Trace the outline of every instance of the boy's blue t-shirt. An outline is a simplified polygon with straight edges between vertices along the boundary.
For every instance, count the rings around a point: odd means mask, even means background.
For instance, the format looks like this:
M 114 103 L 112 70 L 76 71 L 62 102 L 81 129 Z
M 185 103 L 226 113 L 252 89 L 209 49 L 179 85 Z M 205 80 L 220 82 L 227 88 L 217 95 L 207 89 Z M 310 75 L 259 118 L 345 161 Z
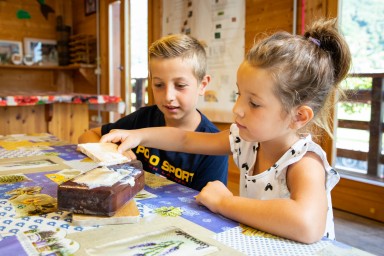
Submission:
M 160 174 L 175 182 L 200 191 L 209 181 L 219 180 L 227 185 L 228 160 L 228 156 L 213 156 L 194 154 L 166 151 L 139 146 L 132 150 L 143 164 L 143 167 L 146 171 Z M 165 126 L 164 114 L 158 109 L 156 105 L 143 107 L 113 123 L 103 125 L 101 130 L 103 135 L 114 129 L 124 129 L 129 130 L 150 127 L 160 127 Z M 215 133 L 219 132 L 218 128 L 212 123 L 200 112 L 201 116 L 201 122 L 195 131 L 200 132 Z

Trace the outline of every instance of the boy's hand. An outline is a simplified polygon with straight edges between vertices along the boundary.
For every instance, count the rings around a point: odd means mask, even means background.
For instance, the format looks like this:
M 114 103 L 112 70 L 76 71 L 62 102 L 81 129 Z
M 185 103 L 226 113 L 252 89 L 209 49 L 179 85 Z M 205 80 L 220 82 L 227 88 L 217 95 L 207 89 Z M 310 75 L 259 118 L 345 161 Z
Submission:
M 115 129 L 113 130 L 101 137 L 100 142 L 109 142 L 116 143 L 121 142 L 121 143 L 118 148 L 118 152 L 122 153 L 135 147 L 138 146 L 141 141 L 140 134 L 139 132 L 136 132 L 132 130 L 125 130 Z
M 123 152 L 123 155 L 127 156 L 128 158 L 132 160 L 136 160 L 137 158 L 135 154 L 132 150 L 128 150 L 128 151 Z

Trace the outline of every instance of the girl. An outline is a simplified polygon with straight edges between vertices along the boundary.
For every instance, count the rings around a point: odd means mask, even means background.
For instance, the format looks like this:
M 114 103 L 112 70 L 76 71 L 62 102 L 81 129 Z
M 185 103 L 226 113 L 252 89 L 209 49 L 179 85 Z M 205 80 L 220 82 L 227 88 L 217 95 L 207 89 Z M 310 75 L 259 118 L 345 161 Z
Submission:
M 339 89 L 338 85 L 346 76 L 350 67 L 351 57 L 348 46 L 336 28 L 336 20 L 321 20 L 314 23 L 303 36 L 279 32 L 257 43 L 249 52 L 237 71 L 238 98 L 233 109 L 235 120 L 229 130 L 214 134 L 195 133 L 172 128 L 154 128 L 131 131 L 114 130 L 102 137 L 101 142 L 122 142 L 119 148 L 120 152 L 141 145 L 169 150 L 205 154 L 232 154 L 236 164 L 240 170 L 240 196 L 234 196 L 223 183 L 216 181 L 208 183 L 196 198 L 197 202 L 203 204 L 212 211 L 255 228 L 283 237 L 305 243 L 312 243 L 321 239 L 323 235 L 334 240 L 333 216 L 330 192 L 339 180 L 339 175 L 327 162 L 325 152 L 311 138 L 307 131 L 310 124 L 315 124 L 321 127 L 331 135 L 328 121 L 333 92 Z

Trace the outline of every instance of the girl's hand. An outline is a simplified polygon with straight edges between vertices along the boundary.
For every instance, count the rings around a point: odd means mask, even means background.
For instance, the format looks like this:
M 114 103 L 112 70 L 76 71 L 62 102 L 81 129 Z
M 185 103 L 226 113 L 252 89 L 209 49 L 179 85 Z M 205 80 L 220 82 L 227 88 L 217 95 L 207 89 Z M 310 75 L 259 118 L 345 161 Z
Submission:
M 195 198 L 196 198 L 197 203 L 201 204 L 205 206 L 210 210 L 215 213 L 220 213 L 220 207 L 222 204 L 224 199 L 226 199 L 229 197 L 233 197 L 233 194 L 228 189 L 222 182 L 215 180 L 217 181 L 209 182 L 207 184 L 202 190 Z
M 100 142 L 109 142 L 116 143 L 121 142 L 121 143 L 118 148 L 118 152 L 122 153 L 135 147 L 139 145 L 142 139 L 140 135 L 141 134 L 140 132 L 136 130 L 127 130 L 115 129 L 113 130 L 101 137 Z

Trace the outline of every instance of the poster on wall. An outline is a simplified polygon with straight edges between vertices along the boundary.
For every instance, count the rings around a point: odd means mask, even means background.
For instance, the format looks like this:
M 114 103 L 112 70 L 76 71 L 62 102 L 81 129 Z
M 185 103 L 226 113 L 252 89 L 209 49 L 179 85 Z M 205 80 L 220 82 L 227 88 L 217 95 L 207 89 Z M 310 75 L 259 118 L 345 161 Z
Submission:
M 211 75 L 211 82 L 206 89 L 205 95 L 199 102 L 198 107 L 211 121 L 218 122 L 233 122 L 232 108 L 236 99 L 236 77 L 237 69 L 244 57 L 245 33 L 245 0 L 163 0 L 163 35 L 181 33 L 190 35 L 207 44 L 206 50 L 208 58 L 208 74 Z

